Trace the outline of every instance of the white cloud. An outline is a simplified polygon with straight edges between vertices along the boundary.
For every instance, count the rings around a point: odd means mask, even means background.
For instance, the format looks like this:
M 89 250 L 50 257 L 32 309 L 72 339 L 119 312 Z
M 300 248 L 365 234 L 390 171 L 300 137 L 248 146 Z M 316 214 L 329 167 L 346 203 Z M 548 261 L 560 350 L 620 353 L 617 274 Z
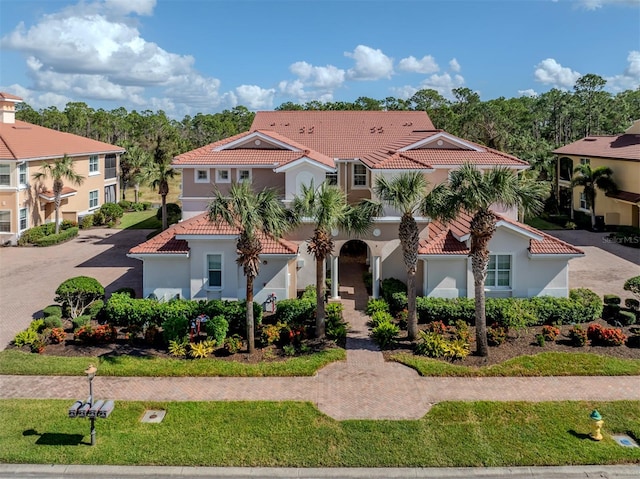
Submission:
M 400 87 L 391 87 L 391 91 L 395 97 L 406 100 L 413 96 L 419 89 L 419 88 L 409 85 L 405 85 Z
M 458 59 L 452 58 L 454 59 L 450 60 L 449 65 L 451 71 L 458 73 L 461 71 L 461 67 L 457 60 Z
M 251 110 L 268 109 L 273 108 L 273 100 L 275 93 L 275 89 L 264 89 L 255 85 L 241 85 L 235 89 L 235 93 L 237 96 L 238 102 Z
M 345 82 L 345 71 L 332 65 L 328 65 L 324 67 L 314 66 L 304 61 L 300 61 L 290 65 L 290 70 L 293 74 L 297 75 L 302 82 L 306 85 L 321 89 L 332 89 L 339 88 Z
M 124 15 L 131 13 L 134 13 L 140 15 L 152 15 L 154 9 L 156 5 L 156 0 L 105 0 L 105 8 L 114 12 Z
M 577 5 L 584 9 L 593 11 L 601 8 L 606 5 L 620 5 L 636 7 L 640 6 L 640 0 L 577 0 Z
M 627 58 L 628 65 L 623 74 L 605 78 L 607 82 L 606 88 L 616 92 L 627 90 L 634 90 L 640 87 L 640 51 L 631 51 Z
M 555 88 L 566 89 L 572 88 L 581 74 L 559 64 L 555 59 L 548 58 L 537 64 L 534 74 L 535 80 L 544 84 L 550 85 Z
M 431 55 L 427 55 L 419 60 L 412 56 L 405 58 L 401 59 L 398 65 L 398 69 L 403 71 L 427 74 L 434 73 L 439 71 L 439 67 Z
M 518 90 L 518 95 L 522 97 L 537 97 L 538 95 L 536 91 L 532 89 L 528 89 L 524 90 Z
M 465 81 L 461 75 L 456 74 L 452 75 L 448 73 L 445 73 L 441 75 L 434 74 L 424 80 L 420 84 L 420 89 L 431 89 L 435 90 L 444 97 L 449 99 L 454 98 L 450 90 L 463 86 Z
M 393 60 L 384 54 L 380 49 L 376 49 L 363 45 L 358 45 L 353 52 L 345 52 L 344 55 L 355 60 L 355 66 L 347 71 L 347 78 L 357 80 L 376 80 L 384 78 L 391 78 L 393 71 Z

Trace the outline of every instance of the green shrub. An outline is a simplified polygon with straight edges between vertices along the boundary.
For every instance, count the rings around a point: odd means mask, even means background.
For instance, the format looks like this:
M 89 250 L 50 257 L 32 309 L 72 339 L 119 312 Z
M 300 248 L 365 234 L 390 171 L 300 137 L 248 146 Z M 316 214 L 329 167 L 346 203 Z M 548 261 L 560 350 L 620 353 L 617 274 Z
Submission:
M 475 312 L 474 300 L 471 298 L 454 298 L 418 297 L 416 301 L 418 318 L 420 323 L 430 323 L 434 321 L 442 321 L 448 324 L 453 324 L 456 320 L 461 319 L 469 323 L 473 323 Z M 487 304 L 487 314 L 489 317 L 490 304 Z
M 152 207 L 152 203 L 150 202 L 142 202 L 141 204 L 143 205 L 143 209 L 146 210 L 150 209 Z
M 488 323 L 496 323 L 503 326 L 508 329 L 512 329 L 520 331 L 530 326 L 538 324 L 538 319 L 533 311 L 529 306 L 528 300 L 516 298 L 488 298 L 486 302 L 487 304 L 487 311 L 486 315 Z
M 166 205 L 168 225 L 171 225 L 179 222 L 181 218 L 182 211 L 179 205 L 175 203 L 167 203 Z M 162 208 L 159 208 L 156 214 L 156 218 L 160 221 L 162 221 Z
M 14 338 L 13 342 L 17 347 L 21 347 L 27 345 L 31 345 L 39 339 L 39 336 L 37 332 L 31 329 L 25 329 L 27 330 L 20 331 Z
M 624 326 L 628 326 L 636 323 L 636 315 L 634 312 L 630 311 L 619 311 L 618 316 L 618 321 Z
M 217 344 L 223 344 L 229 329 L 229 323 L 223 315 L 218 315 L 209 319 L 206 323 L 206 329 L 207 335 L 213 337 Z
M 246 301 L 212 300 L 208 301 L 190 301 L 195 307 L 193 317 L 200 314 L 204 314 L 211 318 L 218 315 L 223 315 L 229 324 L 229 335 L 237 334 L 243 336 L 246 332 Z M 256 328 L 261 324 L 263 311 L 261 303 L 253 302 L 254 327 Z
M 640 275 L 630 278 L 625 281 L 623 288 L 625 291 L 629 291 L 640 300 Z
M 113 293 L 110 297 L 105 306 L 105 316 L 108 323 L 116 326 L 141 328 L 146 324 L 161 324 L 158 318 L 159 301 L 149 299 L 136 299 L 132 298 L 126 293 Z
M 327 338 L 337 341 L 342 341 L 346 340 L 347 328 L 347 324 L 343 318 L 343 314 L 344 306 L 340 303 L 328 303 L 325 310 L 326 316 L 325 334 Z
M 186 337 L 180 339 L 170 340 L 168 346 L 168 351 L 172 356 L 177 357 L 185 357 L 187 353 L 187 348 L 189 344 L 189 339 Z
M 121 287 L 114 291 L 112 294 L 115 293 L 124 293 L 128 295 L 132 298 L 136 298 L 136 294 L 134 289 L 130 287 Z
M 540 333 L 538 334 L 536 334 L 535 338 L 538 345 L 538 346 L 543 347 L 545 346 L 546 339 L 544 334 Z
M 393 323 L 393 316 L 389 312 L 380 310 L 382 311 L 377 311 L 372 314 L 370 319 L 369 324 L 373 329 L 382 323 Z
M 146 209 L 143 203 L 132 203 L 130 206 L 130 210 L 137 212 L 140 212 L 145 210 Z
M 62 307 L 57 304 L 53 304 L 55 305 L 50 305 L 44 308 L 43 310 L 43 314 L 45 318 L 50 316 L 54 316 L 61 317 L 62 315 Z
M 632 298 L 626 298 L 625 301 L 625 306 L 630 309 L 636 311 L 640 310 L 640 301 L 636 299 Z
M 607 321 L 611 321 L 617 318 L 620 312 L 620 305 L 616 304 L 606 304 L 603 308 L 602 319 Z
M 389 312 L 389 305 L 385 300 L 380 298 L 376 299 L 371 297 L 368 301 L 365 312 L 368 316 L 372 316 L 376 311 L 382 311 Z
M 91 318 L 97 320 L 101 319 L 101 315 L 103 312 L 105 303 L 102 299 L 98 299 L 89 305 L 86 312 Z
M 54 300 L 68 307 L 70 316 L 72 318 L 82 315 L 87 307 L 96 300 L 104 298 L 104 289 L 100 283 L 94 278 L 83 276 L 78 276 L 64 281 L 55 291 L 56 296 Z
M 45 324 L 44 319 L 40 318 L 39 319 L 35 319 L 31 321 L 28 327 L 28 329 L 35 331 L 37 333 L 41 333 L 45 328 Z
M 102 214 L 104 218 L 104 223 L 109 224 L 115 224 L 123 216 L 124 212 L 122 207 L 115 203 L 104 203 L 99 210 Z
M 72 319 L 72 323 L 74 331 L 78 329 L 89 325 L 91 320 L 91 317 L 87 315 L 82 315 Z
M 60 316 L 48 316 L 44 318 L 44 323 L 45 329 L 63 328 L 63 323 Z
M 382 348 L 386 347 L 394 343 L 400 332 L 400 328 L 396 325 L 390 322 L 380 322 L 377 326 L 373 328 L 370 334 L 374 342 Z
M 163 337 L 166 343 L 182 338 L 189 333 L 189 319 L 183 314 L 178 314 L 171 316 L 164 320 L 161 325 L 163 332 Z
M 69 239 L 78 236 L 78 227 L 74 227 L 65 230 L 61 230 L 59 234 L 51 234 L 38 239 L 33 242 L 34 245 L 43 247 L 58 244 Z
M 440 358 L 445 356 L 446 352 L 447 341 L 443 335 L 432 331 L 421 331 L 419 333 L 419 340 L 414 349 L 416 354 L 422 355 L 434 358 Z
M 126 200 L 122 200 L 117 203 L 120 208 L 125 211 L 129 210 L 132 206 L 132 202 Z
M 372 273 L 368 271 L 364 271 L 362 275 L 363 280 L 365 287 L 369 293 L 372 291 Z
M 315 319 L 316 302 L 306 299 L 285 299 L 277 302 L 275 316 L 276 321 L 279 321 L 292 326 L 310 325 L 314 323 Z
M 381 281 L 381 290 L 382 298 L 389 304 L 390 312 L 394 315 L 398 312 L 407 307 L 407 288 L 404 282 L 395 278 L 388 278 Z
M 92 213 L 93 218 L 93 225 L 96 226 L 101 226 L 105 224 L 105 219 L 104 215 L 101 210 L 97 210 Z
M 487 330 L 487 334 L 488 344 L 492 346 L 498 346 L 504 343 L 506 339 L 507 335 L 507 329 L 504 327 L 497 324 L 492 324 Z
M 620 305 L 621 303 L 621 298 L 618 296 L 614 294 L 607 294 L 603 295 L 603 303 L 606 304 L 611 304 Z
M 239 335 L 235 334 L 226 338 L 224 341 L 224 349 L 230 354 L 235 354 L 241 349 L 242 345 L 242 339 Z
M 578 347 L 582 347 L 586 345 L 588 338 L 587 331 L 579 325 L 574 325 L 569 332 L 569 338 L 572 345 Z
M 88 214 L 83 217 L 80 225 L 81 229 L 89 229 L 93 226 L 95 221 L 94 216 L 93 214 Z

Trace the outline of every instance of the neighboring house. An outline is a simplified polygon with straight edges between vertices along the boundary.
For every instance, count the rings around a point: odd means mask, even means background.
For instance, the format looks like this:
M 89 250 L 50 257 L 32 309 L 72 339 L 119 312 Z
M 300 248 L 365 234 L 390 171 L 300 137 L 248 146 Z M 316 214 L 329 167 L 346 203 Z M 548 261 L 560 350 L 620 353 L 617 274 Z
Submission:
M 559 148 L 553 151 L 557 158 L 557 184 L 561 210 L 569 213 L 572 209 L 591 214 L 581 187 L 571 188 L 571 180 L 575 167 L 582 163 L 589 163 L 592 169 L 603 166 L 611 168 L 613 172 L 612 178 L 618 186 L 618 191 L 605 194 L 597 189 L 595 216 L 602 216 L 606 225 L 627 225 L 640 227 L 640 120 L 636 120 L 624 134 L 615 136 L 589 136 Z
M 81 186 L 64 181 L 60 214 L 60 220 L 78 221 L 78 218 L 97 209 L 105 202 L 118 202 L 118 169 L 119 157 L 125 150 L 117 146 L 23 122 L 15 119 L 15 106 L 23 99 L 6 93 L 0 93 L 0 240 L 2 244 L 15 243 L 23 231 L 31 227 L 55 220 L 55 208 L 52 187 L 53 183 L 50 178 L 34 181 L 33 175 L 41 171 L 41 166 L 67 156 L 73 159 L 75 172 L 85 178 Z
M 514 174 L 529 167 L 527 163 L 512 156 L 456 137 L 434 127 L 426 113 L 413 111 L 275 111 L 257 113 L 251 130 L 177 156 L 172 167 L 182 170 L 182 189 L 183 221 L 154 238 L 130 250 L 130 256 L 144 261 L 143 294 L 167 298 L 177 296 L 196 299 L 244 298 L 244 277 L 236 262 L 236 231 L 209 223 L 205 213 L 214 187 L 226 192 L 233 181 L 249 181 L 257 189 L 273 187 L 279 190 L 285 203 L 290 203 L 304 183 L 317 185 L 326 180 L 341 187 L 353 204 L 365 198 L 374 199 L 373 185 L 378 177 L 391 178 L 404 171 L 422 171 L 431 185 L 446 181 L 451 170 L 469 161 L 481 169 L 501 165 L 514 169 Z M 498 230 L 490 245 L 493 257 L 487 285 L 488 295 L 503 296 L 568 295 L 568 259 L 584 254 L 580 250 L 517 222 L 517 211 L 496 211 L 501 215 Z M 425 295 L 446 297 L 473 296 L 471 266 L 467 256 L 469 252 L 468 218 L 461 217 L 446 228 L 436 222 L 429 224 L 429 218 L 417 218 L 422 238 L 417 276 L 419 292 Z M 332 297 L 339 296 L 340 269 L 351 264 L 342 260 L 355 246 L 367 251 L 365 262 L 372 274 L 373 296 L 378 297 L 380 280 L 391 277 L 406 279 L 406 273 L 398 237 L 400 213 L 387 208 L 383 216 L 376 219 L 370 234 L 361 238 L 350 238 L 340 231 L 333 231 L 335 250 L 327 265 Z M 273 292 L 279 299 L 291 297 L 315 281 L 315 261 L 307 252 L 306 242 L 312 233 L 313 224 L 306 223 L 280 241 L 270 240 L 265 247 L 260 273 L 255 282 L 255 301 L 263 301 Z

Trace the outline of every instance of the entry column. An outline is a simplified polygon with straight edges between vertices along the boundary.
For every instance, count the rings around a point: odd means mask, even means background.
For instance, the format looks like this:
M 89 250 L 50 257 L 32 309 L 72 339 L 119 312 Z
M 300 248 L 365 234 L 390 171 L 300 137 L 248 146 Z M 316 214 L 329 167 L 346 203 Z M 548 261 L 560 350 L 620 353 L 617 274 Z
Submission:
M 377 299 L 380 294 L 379 288 L 380 290 L 381 266 L 381 256 L 373 256 L 372 267 L 372 294 L 373 298 Z
M 332 299 L 340 299 L 339 292 L 338 294 L 339 289 L 338 280 L 338 263 L 339 257 L 331 255 L 331 260 L 331 295 Z

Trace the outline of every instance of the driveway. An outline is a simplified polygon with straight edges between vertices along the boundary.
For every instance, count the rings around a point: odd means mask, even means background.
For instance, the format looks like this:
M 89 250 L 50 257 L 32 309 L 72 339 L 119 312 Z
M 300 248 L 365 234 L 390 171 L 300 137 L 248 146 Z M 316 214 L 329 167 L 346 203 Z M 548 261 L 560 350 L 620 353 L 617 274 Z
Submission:
M 571 259 L 569 263 L 569 285 L 571 289 L 582 287 L 591 289 L 602 297 L 605 294 L 615 294 L 623 298 L 632 298 L 633 294 L 623 289 L 624 282 L 631 277 L 640 275 L 640 249 L 630 247 L 615 243 L 608 237 L 608 233 L 600 233 L 581 230 L 553 230 L 546 233 L 582 249 L 585 253 L 584 257 Z
M 104 286 L 107 294 L 121 287 L 132 287 L 140 297 L 142 291 L 142 262 L 125 256 L 131 247 L 144 241 L 150 230 L 91 229 L 81 230 L 78 237 L 62 244 L 43 248 L 33 247 L 8 247 L 0 248 L 0 349 L 4 349 L 19 331 L 26 328 L 32 319 L 39 316 L 43 308 L 54 303 L 55 290 L 64 280 L 77 276 L 87 276 L 95 278 Z

